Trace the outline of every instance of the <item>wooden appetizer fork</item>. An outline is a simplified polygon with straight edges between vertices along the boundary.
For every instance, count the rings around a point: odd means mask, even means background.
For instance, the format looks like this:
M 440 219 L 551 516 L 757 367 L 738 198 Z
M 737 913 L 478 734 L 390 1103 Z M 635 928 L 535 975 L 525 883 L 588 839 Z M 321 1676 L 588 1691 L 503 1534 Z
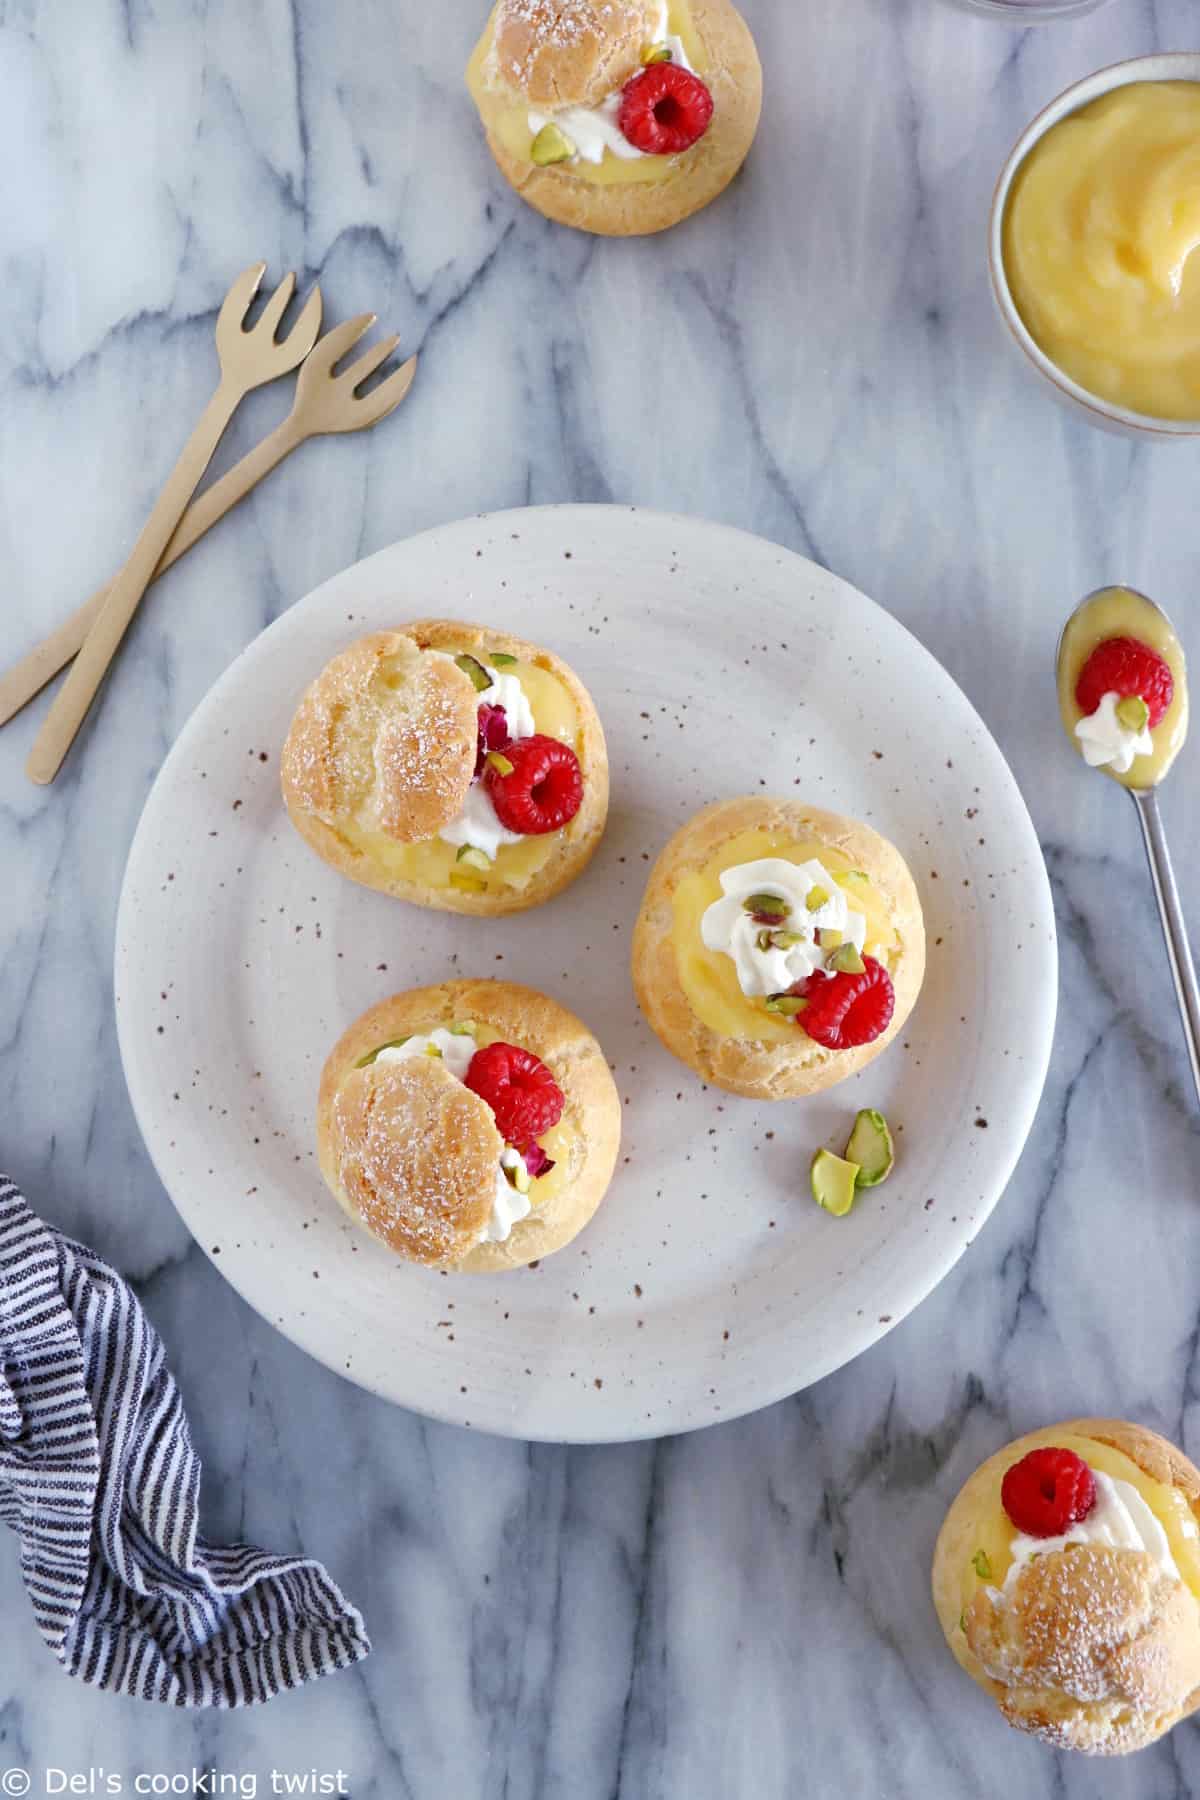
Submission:
M 276 333 L 296 287 L 294 273 L 285 277 L 252 327 L 245 327 L 247 313 L 260 287 L 267 264 L 260 263 L 245 271 L 231 286 L 219 313 L 215 334 L 221 372 L 218 386 L 170 476 L 123 569 L 114 581 L 75 662 L 35 740 L 26 767 L 30 779 L 42 785 L 53 781 L 92 703 L 159 562 L 237 406 L 248 392 L 297 368 L 314 346 L 321 322 L 321 297 L 315 287 L 287 337 L 277 341 Z
M 320 339 L 300 368 L 295 398 L 289 415 L 259 444 L 191 504 L 162 555 L 152 580 L 164 573 L 296 448 L 313 436 L 354 432 L 376 424 L 399 407 L 412 385 L 418 360 L 414 355 L 367 394 L 356 391 L 395 353 L 400 337 L 391 336 L 370 347 L 357 361 L 335 372 L 336 366 L 375 323 L 377 315 L 366 313 L 333 328 Z M 80 651 L 111 590 L 105 584 L 62 624 L 0 678 L 0 726 L 8 722 Z

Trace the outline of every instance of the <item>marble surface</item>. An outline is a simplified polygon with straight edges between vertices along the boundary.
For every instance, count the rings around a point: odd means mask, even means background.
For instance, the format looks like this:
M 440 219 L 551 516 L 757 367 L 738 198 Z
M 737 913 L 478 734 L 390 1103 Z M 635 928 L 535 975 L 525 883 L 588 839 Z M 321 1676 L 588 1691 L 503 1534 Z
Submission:
M 888 1796 L 1179 1796 L 1200 1791 L 1200 1728 L 1114 1766 L 1055 1756 L 1007 1731 L 943 1650 L 927 1597 L 928 1556 L 945 1504 L 974 1463 L 1017 1430 L 1090 1409 L 1144 1418 L 1199 1453 L 1197 1123 L 1132 813 L 1110 785 L 1086 778 L 1059 740 L 1048 673 L 1061 615 L 1090 586 L 1125 578 L 1162 598 L 1199 644 L 1196 449 L 1110 440 L 1059 414 L 1009 357 L 988 309 L 983 223 L 994 174 L 1019 127 L 1070 79 L 1133 52 L 1196 47 L 1192 0 L 1119 0 L 1086 21 L 1020 33 L 930 0 L 746 1 L 770 73 L 766 119 L 753 165 L 724 203 L 660 241 L 608 245 L 559 232 L 525 211 L 491 169 L 459 82 L 483 0 L 67 0 L 0 0 L 0 549 L 7 580 L 0 646 L 6 661 L 61 618 L 127 548 L 210 384 L 213 311 L 232 273 L 257 255 L 320 277 L 331 315 L 373 307 L 424 359 L 410 403 L 369 438 L 310 446 L 170 577 L 143 612 L 70 774 L 48 793 L 21 775 L 39 707 L 0 738 L 0 1158 L 48 1218 L 90 1241 L 130 1273 L 167 1341 L 208 1467 L 207 1529 L 319 1554 L 365 1609 L 377 1650 L 366 1666 L 254 1715 L 185 1718 L 68 1687 L 32 1630 L 12 1545 L 0 1545 L 0 1768 L 120 1775 L 219 1772 L 270 1793 L 269 1772 L 343 1774 L 343 1792 L 378 1797 Z M 193 706 L 243 643 L 298 596 L 353 559 L 409 532 L 470 511 L 566 499 L 627 501 L 709 515 L 774 537 L 837 570 L 895 612 L 944 660 L 1000 739 L 1028 796 L 1053 876 L 1062 940 L 1060 1031 L 1042 1113 L 1008 1195 L 957 1270 L 922 1308 L 871 1352 L 809 1392 L 748 1420 L 662 1444 L 569 1451 L 488 1440 L 388 1409 L 323 1371 L 251 1315 L 192 1244 L 150 1168 L 125 1097 L 111 1010 L 111 934 L 126 849 L 155 768 Z M 1200 881 L 1194 776 L 1186 758 L 1164 802 L 1188 896 Z M 283 406 L 268 394 L 238 422 L 230 454 L 249 446 Z

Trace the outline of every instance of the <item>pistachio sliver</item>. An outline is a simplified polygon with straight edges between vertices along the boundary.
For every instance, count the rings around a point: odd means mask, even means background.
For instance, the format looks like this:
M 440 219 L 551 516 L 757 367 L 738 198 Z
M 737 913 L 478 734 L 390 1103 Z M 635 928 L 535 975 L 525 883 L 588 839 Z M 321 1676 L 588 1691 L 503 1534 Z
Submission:
M 779 896 L 767 893 L 755 893 L 747 897 L 743 902 L 744 910 L 760 923 L 782 923 L 790 916 L 791 910 L 789 903 Z
M 451 1035 L 474 1036 L 477 1029 L 477 1023 L 473 1020 L 467 1020 L 453 1023 L 449 1028 Z
M 769 996 L 765 1002 L 766 1009 L 770 1012 L 786 1017 L 795 1018 L 807 1007 L 808 1001 L 801 996 L 785 992 Z
M 981 1580 L 991 1580 L 992 1570 L 990 1560 L 985 1550 L 979 1549 L 972 1558 L 972 1562 L 975 1572 Z
M 649 66 L 673 62 L 673 53 L 670 45 L 663 43 L 653 45 L 646 51 L 643 57 L 643 66 Z
M 462 653 L 454 657 L 455 665 L 470 678 L 477 692 L 483 692 L 492 685 L 490 676 L 477 658 L 467 653 Z
M 498 774 L 503 777 L 511 775 L 514 770 L 514 764 L 504 755 L 498 751 L 489 751 L 486 758 L 487 764 Z
M 456 863 L 477 870 L 485 872 L 491 868 L 491 860 L 483 850 L 470 845 L 465 845 L 459 848 L 456 857 Z
M 807 894 L 805 904 L 808 912 L 816 912 L 829 903 L 831 897 L 827 889 L 818 884 L 813 886 Z
M 1131 695 L 1120 700 L 1115 707 L 1115 715 L 1120 724 L 1127 730 L 1140 734 L 1148 725 L 1150 713 L 1147 703 L 1141 696 Z
M 861 974 L 865 969 L 863 958 L 853 943 L 846 942 L 835 948 L 828 960 L 828 967 L 840 973 Z
M 530 154 L 535 166 L 546 167 L 569 160 L 576 152 L 576 145 L 552 120 L 544 125 L 533 139 Z
M 836 950 L 844 943 L 844 934 L 840 931 L 829 927 L 819 928 L 816 935 L 818 944 L 823 950 Z

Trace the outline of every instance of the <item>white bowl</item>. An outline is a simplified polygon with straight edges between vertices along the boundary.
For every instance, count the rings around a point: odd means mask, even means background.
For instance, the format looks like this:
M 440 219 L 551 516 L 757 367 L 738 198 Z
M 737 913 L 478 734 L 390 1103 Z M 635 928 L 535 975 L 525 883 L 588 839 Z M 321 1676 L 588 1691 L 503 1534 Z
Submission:
M 989 228 L 989 259 L 993 296 L 1011 339 L 1062 404 L 1102 429 L 1134 438 L 1185 439 L 1200 436 L 1200 420 L 1162 419 L 1119 406 L 1096 395 L 1073 380 L 1038 346 L 1020 315 L 1009 286 L 1003 251 L 1003 225 L 1012 184 L 1026 157 L 1049 129 L 1083 106 L 1128 84 L 1152 81 L 1200 81 L 1200 53 L 1182 52 L 1151 55 L 1122 62 L 1098 71 L 1066 89 L 1033 120 L 1016 143 L 1000 175 L 993 199 Z

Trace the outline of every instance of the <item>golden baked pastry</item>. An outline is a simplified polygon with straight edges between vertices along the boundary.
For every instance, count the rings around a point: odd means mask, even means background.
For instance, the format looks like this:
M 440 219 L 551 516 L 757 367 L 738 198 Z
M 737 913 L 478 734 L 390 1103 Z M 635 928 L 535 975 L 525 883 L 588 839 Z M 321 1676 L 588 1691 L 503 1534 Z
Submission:
M 651 873 L 635 930 L 632 952 L 633 981 L 642 1010 L 663 1044 L 707 1081 L 739 1095 L 762 1099 L 792 1098 L 830 1087 L 873 1061 L 898 1033 L 918 996 L 924 974 L 925 944 L 921 902 L 900 852 L 871 828 L 796 801 L 751 797 L 715 803 L 700 812 L 669 841 Z M 842 981 L 835 997 L 854 996 L 836 1030 L 828 1018 L 836 993 L 820 985 L 827 969 L 862 981 L 853 991 Z M 805 1012 L 824 1037 L 846 1036 L 846 1048 L 815 1041 L 804 1028 Z M 706 916 L 713 932 L 729 932 L 725 949 L 705 944 Z M 811 974 L 817 1001 L 790 992 Z M 851 1042 L 881 1021 L 890 1006 L 888 1021 L 869 1041 Z M 745 884 L 765 892 L 739 894 Z
M 932 1575 L 933 1600 L 948 1644 L 961 1666 L 996 1702 L 1007 1722 L 1053 1746 L 1097 1754 L 1121 1754 L 1147 1746 L 1196 1708 L 1200 1694 L 1200 1470 L 1160 1435 L 1125 1421 L 1091 1417 L 1040 1430 L 1018 1439 L 984 1462 L 966 1482 L 947 1514 L 935 1547 Z M 1062 1517 L 1041 1519 L 1037 1536 L 1021 1531 L 1004 1507 L 1021 1510 L 1003 1483 L 1034 1478 L 1033 1463 L 1009 1476 L 1033 1452 L 1058 1454 L 1036 1470 L 1040 1506 L 1061 1509 Z M 1057 1483 L 1074 1477 L 1054 1472 L 1064 1452 L 1088 1466 L 1093 1494 L 1072 1511 Z M 1063 1524 L 1056 1536 L 1045 1533 L 1045 1524 Z
M 497 0 L 468 68 L 467 79 L 496 162 L 513 187 L 538 211 L 558 222 L 601 235 L 639 235 L 665 230 L 715 200 L 738 172 L 753 142 L 761 112 L 762 74 L 751 30 L 729 0 Z M 687 148 L 665 153 L 640 151 L 621 130 L 621 104 L 631 81 L 665 62 L 699 79 L 711 98 L 711 119 L 702 135 Z M 663 118 L 679 118 L 679 103 L 673 93 L 660 99 Z
M 332 1050 L 322 1071 L 318 1101 L 317 1140 L 320 1169 L 331 1191 L 351 1218 L 406 1260 L 455 1272 L 492 1273 L 524 1266 L 565 1247 L 593 1217 L 611 1182 L 620 1141 L 622 1107 L 601 1046 L 578 1018 L 546 996 L 516 984 L 487 980 L 461 980 L 404 992 L 377 1004 L 352 1024 Z M 545 1106 L 547 1083 L 558 1092 L 545 1115 L 558 1121 L 526 1138 L 529 1095 L 521 1082 L 534 1090 L 533 1106 Z M 522 1051 L 512 1081 L 515 1094 L 503 1091 L 508 1062 L 498 1045 Z M 483 1050 L 492 1054 L 486 1070 L 476 1059 Z M 502 1125 L 524 1141 L 509 1143 Z
M 357 882 L 429 908 L 494 917 L 538 905 L 566 887 L 584 868 L 600 842 L 607 816 L 609 781 L 604 733 L 587 690 L 569 667 L 550 652 L 504 632 L 456 621 L 421 620 L 362 638 L 331 659 L 306 691 L 293 718 L 281 759 L 282 792 L 290 818 L 302 837 L 327 863 Z M 497 814 L 501 789 L 521 779 L 521 744 L 514 752 L 507 733 L 533 753 L 536 744 L 572 764 L 578 810 L 557 828 L 543 808 L 524 833 L 505 829 Z M 484 717 L 495 715 L 497 701 L 504 701 L 491 762 L 476 776 Z

